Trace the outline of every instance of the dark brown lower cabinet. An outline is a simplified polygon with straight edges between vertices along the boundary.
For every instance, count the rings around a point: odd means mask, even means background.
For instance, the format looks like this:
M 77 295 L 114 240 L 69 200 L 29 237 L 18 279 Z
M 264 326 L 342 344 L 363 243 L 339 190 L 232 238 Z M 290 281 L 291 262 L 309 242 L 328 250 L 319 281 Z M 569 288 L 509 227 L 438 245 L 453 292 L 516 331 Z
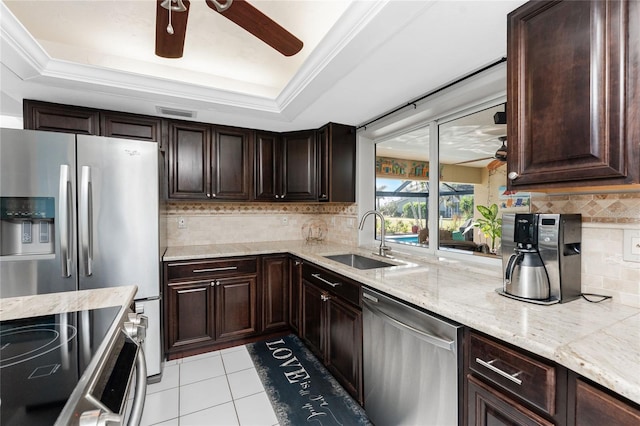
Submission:
M 628 426 L 635 426 L 640 425 L 640 407 L 636 404 L 624 401 L 620 398 L 613 395 L 609 392 L 604 391 L 582 379 L 572 377 L 570 389 L 570 395 L 575 394 L 575 398 L 571 398 L 575 403 L 570 411 L 569 421 L 568 424 L 578 426 L 598 426 L 605 425 Z
M 289 255 L 262 256 L 262 322 L 264 331 L 272 331 L 289 328 Z
M 331 297 L 327 302 L 327 340 L 325 362 L 329 370 L 344 387 L 352 395 L 361 403 L 364 402 L 360 386 L 362 382 L 362 311 L 336 297 Z
M 174 283 L 168 286 L 167 302 L 168 312 L 168 340 L 167 345 L 169 352 L 177 350 L 191 348 L 225 340 L 231 340 L 251 335 L 257 333 L 257 284 L 255 275 L 247 275 L 203 281 Z
M 545 419 L 531 411 L 521 404 L 511 399 L 496 389 L 488 385 L 471 375 L 467 375 L 467 395 L 468 425 L 472 425 L 481 426 L 485 425 L 497 426 L 501 425 L 508 426 L 552 426 L 554 423 Z
M 165 350 L 168 358 L 172 359 L 232 345 L 234 341 L 255 337 L 259 335 L 258 298 L 258 257 L 248 257 L 174 262 L 165 262 L 164 269 L 165 283 Z
M 209 281 L 203 282 L 196 281 L 173 284 L 169 285 L 167 295 L 168 321 L 165 322 L 168 328 L 168 350 L 174 350 L 186 346 L 213 342 L 215 338 L 213 315 L 214 311 L 214 290 Z
M 301 327 L 300 321 L 301 315 L 301 303 L 302 269 L 303 261 L 297 258 L 292 258 L 290 261 L 290 271 L 289 275 L 290 279 L 289 310 L 289 324 L 293 331 L 299 334 Z
M 512 425 L 635 426 L 640 425 L 640 406 L 608 390 L 557 364 L 521 349 L 477 332 L 468 330 L 466 337 L 465 362 L 465 424 L 474 426 L 495 425 Z
M 337 295 L 329 293 L 303 278 L 302 285 L 301 337 L 308 347 L 324 364 L 342 386 L 359 402 L 363 404 L 362 385 L 362 309 L 350 303 L 343 300 Z
M 257 283 L 255 275 L 224 278 L 216 280 L 215 303 L 216 314 L 215 321 L 215 334 L 216 340 L 229 339 L 233 339 L 253 334 L 257 332 L 257 314 L 256 310 L 257 302 Z

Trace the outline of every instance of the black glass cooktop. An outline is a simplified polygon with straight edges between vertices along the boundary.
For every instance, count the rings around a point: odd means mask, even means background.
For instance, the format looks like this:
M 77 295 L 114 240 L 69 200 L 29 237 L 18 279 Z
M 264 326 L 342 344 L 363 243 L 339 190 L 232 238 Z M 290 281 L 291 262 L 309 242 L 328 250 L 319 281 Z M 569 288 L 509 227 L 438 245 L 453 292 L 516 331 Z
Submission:
M 119 311 L 120 306 L 0 322 L 0 424 L 4 426 L 23 425 L 53 425 L 95 352 L 101 343 Z

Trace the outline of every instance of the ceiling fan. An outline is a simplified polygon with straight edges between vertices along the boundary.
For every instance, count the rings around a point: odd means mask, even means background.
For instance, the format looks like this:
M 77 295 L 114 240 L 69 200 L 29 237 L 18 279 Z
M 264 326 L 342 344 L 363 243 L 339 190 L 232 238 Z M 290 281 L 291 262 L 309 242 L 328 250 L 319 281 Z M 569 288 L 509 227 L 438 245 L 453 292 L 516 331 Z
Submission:
M 507 138 L 506 136 L 502 136 L 498 138 L 502 144 L 500 148 L 495 152 L 494 156 L 481 158 L 455 163 L 455 165 L 459 165 L 477 162 L 492 159 L 494 160 L 490 162 L 486 166 L 489 171 L 494 170 L 498 168 L 504 164 L 507 160 L 507 149 L 506 144 Z
M 244 0 L 205 0 L 206 4 L 213 10 L 235 23 L 285 56 L 292 56 L 299 52 L 304 43 L 277 23 Z M 156 38 L 155 55 L 166 58 L 179 58 L 183 56 L 185 37 L 190 4 L 189 0 L 157 0 L 156 27 Z

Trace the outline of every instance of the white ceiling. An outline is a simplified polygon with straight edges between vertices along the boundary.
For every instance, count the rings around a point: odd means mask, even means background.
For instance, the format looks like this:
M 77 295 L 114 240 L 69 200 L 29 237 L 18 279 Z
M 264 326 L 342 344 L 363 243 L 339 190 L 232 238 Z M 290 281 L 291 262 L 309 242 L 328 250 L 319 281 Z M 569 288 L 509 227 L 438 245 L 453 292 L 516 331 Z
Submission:
M 319 127 L 329 121 L 358 125 L 506 55 L 506 15 L 524 1 L 429 1 L 301 0 L 295 1 L 249 0 L 252 4 L 304 41 L 304 49 L 292 58 L 285 57 L 206 6 L 203 0 L 191 0 L 184 57 L 178 60 L 154 57 L 155 0 L 118 0 L 30 1 L 3 0 L 0 5 L 1 35 L 0 114 L 20 117 L 22 99 L 26 98 L 158 116 L 157 106 L 196 112 L 194 120 L 278 131 Z

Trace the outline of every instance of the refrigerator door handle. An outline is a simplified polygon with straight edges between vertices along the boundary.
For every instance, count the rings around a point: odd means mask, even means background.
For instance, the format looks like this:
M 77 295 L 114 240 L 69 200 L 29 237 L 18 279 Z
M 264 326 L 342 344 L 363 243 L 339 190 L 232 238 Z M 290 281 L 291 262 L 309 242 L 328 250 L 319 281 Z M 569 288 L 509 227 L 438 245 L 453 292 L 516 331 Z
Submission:
M 80 261 L 83 266 L 84 272 L 84 276 L 92 276 L 93 245 L 93 228 L 92 207 L 93 203 L 92 198 L 92 187 L 91 168 L 88 166 L 82 166 L 81 171 L 79 220 L 80 236 Z
M 70 171 L 69 165 L 62 164 L 60 168 L 58 215 L 59 216 L 61 260 L 61 273 L 62 277 L 70 277 L 72 264 L 71 251 L 71 247 L 72 239 L 71 235 L 72 229 L 72 213 L 73 209 L 72 202 Z

